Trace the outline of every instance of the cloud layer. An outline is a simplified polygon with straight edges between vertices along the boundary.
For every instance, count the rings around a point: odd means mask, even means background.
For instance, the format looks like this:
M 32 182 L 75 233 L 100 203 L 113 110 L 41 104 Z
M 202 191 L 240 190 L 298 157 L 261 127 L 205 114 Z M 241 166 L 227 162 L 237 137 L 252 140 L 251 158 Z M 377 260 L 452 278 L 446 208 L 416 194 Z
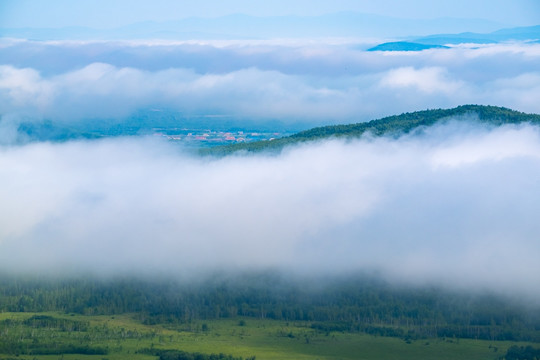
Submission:
M 20 121 L 59 121 L 76 124 L 104 118 L 119 122 L 143 109 L 168 109 L 189 116 L 222 114 L 243 119 L 249 124 L 271 119 L 313 125 L 367 120 L 408 111 L 473 103 L 497 105 L 528 112 L 540 112 L 540 44 L 505 44 L 393 53 L 362 51 L 370 44 L 355 44 L 341 40 L 292 42 L 287 41 L 182 43 L 38 42 L 2 40 L 0 50 L 0 145 L 0 215 L 0 268 L 23 271 L 79 269 L 93 272 L 148 271 L 177 272 L 220 268 L 274 267 L 309 272 L 334 272 L 376 269 L 387 276 L 413 282 L 434 281 L 458 285 L 506 289 L 533 296 L 540 295 L 536 286 L 540 281 L 539 246 L 540 180 L 540 133 L 537 127 L 525 126 L 488 129 L 458 121 L 426 130 L 425 134 L 392 139 L 365 139 L 349 142 L 329 141 L 287 149 L 280 155 L 234 156 L 220 159 L 192 157 L 172 144 L 141 138 L 119 138 L 100 141 L 11 145 Z
M 286 149 L 281 155 L 236 156 L 218 159 L 191 157 L 169 144 L 146 139 L 116 139 L 58 144 L 41 143 L 15 147 L 5 147 L 0 150 L 0 262 L 3 268 L 23 271 L 73 269 L 98 272 L 139 271 L 181 272 L 225 267 L 232 268 L 273 267 L 320 273 L 360 270 L 377 270 L 391 277 L 413 282 L 434 281 L 456 285 L 512 290 L 522 294 L 539 295 L 536 285 L 540 280 L 538 221 L 540 190 L 540 132 L 537 127 L 525 126 L 491 129 L 455 122 L 430 129 L 424 134 L 394 139 L 363 139 L 351 142 L 329 141 Z
M 540 44 L 508 44 L 428 50 L 420 52 L 365 52 L 346 42 L 264 42 L 154 43 L 104 42 L 76 43 L 66 42 L 44 43 L 4 40 L 0 52 L 5 62 L 0 68 L 0 113 L 6 123 L 9 119 L 78 121 L 92 119 L 122 119 L 142 109 L 161 108 L 176 111 L 184 115 L 221 114 L 253 121 L 277 119 L 286 123 L 301 121 L 307 125 L 360 121 L 398 113 L 428 108 L 451 107 L 466 103 L 490 104 L 508 107 L 527 112 L 540 112 Z

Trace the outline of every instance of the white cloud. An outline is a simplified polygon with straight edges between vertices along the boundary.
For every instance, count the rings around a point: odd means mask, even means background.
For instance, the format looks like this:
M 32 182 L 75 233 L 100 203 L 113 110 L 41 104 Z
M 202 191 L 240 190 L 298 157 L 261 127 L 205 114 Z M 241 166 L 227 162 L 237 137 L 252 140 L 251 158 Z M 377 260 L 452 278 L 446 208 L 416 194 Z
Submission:
M 126 116 L 138 109 L 154 106 L 161 106 L 189 113 L 202 113 L 213 112 L 261 118 L 326 118 L 332 115 L 342 116 L 352 114 L 355 107 L 350 98 L 353 94 L 346 90 L 315 86 L 306 83 L 302 77 L 289 76 L 273 71 L 264 71 L 252 68 L 240 70 L 225 74 L 197 74 L 190 70 L 182 69 L 172 69 L 152 73 L 131 68 L 117 68 L 107 64 L 96 63 L 79 70 L 48 78 L 41 77 L 35 70 L 14 68 L 10 66 L 3 66 L 0 75 L 0 91 L 4 93 L 7 104 L 4 107 L 14 112 L 39 113 L 41 117 L 64 120 L 102 117 L 106 118 Z
M 451 123 L 417 136 L 410 136 L 395 140 L 382 138 L 349 142 L 330 141 L 291 148 L 278 156 L 235 156 L 219 159 L 191 157 L 168 144 L 144 139 L 127 139 L 4 147 L 0 153 L 0 264 L 11 269 L 53 269 L 69 267 L 93 271 L 198 270 L 219 267 L 270 267 L 327 272 L 357 269 L 376 269 L 391 277 L 415 281 L 442 281 L 454 285 L 512 289 L 521 293 L 538 295 L 535 287 L 529 285 L 539 281 L 540 267 L 537 261 L 540 250 L 537 239 L 540 228 L 536 216 L 540 210 L 540 131 L 532 126 L 508 127 L 492 130 Z
M 329 42 L 317 43 L 306 41 L 302 43 L 244 43 L 219 45 L 213 44 L 144 44 L 125 42 L 105 42 L 74 44 L 66 42 L 52 43 L 14 42 L 1 49 L 6 58 L 30 66 L 18 67 L 7 64 L 0 66 L 0 113 L 11 118 L 76 120 L 97 118 L 120 119 L 146 108 L 166 108 L 185 114 L 223 114 L 254 121 L 262 119 L 278 119 L 284 122 L 303 120 L 306 124 L 336 123 L 368 120 L 388 115 L 427 108 L 448 107 L 469 103 L 500 105 L 528 112 L 540 112 L 538 79 L 540 75 L 540 44 L 509 44 L 481 46 L 477 48 L 459 47 L 418 52 L 370 52 L 355 50 L 350 43 Z M 42 62 L 21 55 L 30 52 L 43 52 Z M 60 55 L 64 61 L 51 61 Z
M 15 111 L 29 107 L 35 107 L 39 110 L 50 103 L 53 98 L 53 84 L 43 79 L 35 69 L 18 69 L 11 66 L 0 65 L 0 93 L 3 93 L 3 98 L 2 105 L 3 111 L 10 110 Z
M 332 141 L 289 149 L 279 156 L 239 156 L 220 159 L 202 159 L 185 155 L 170 145 L 143 139 L 111 139 L 97 142 L 43 143 L 0 148 L 0 262 L 4 267 L 36 269 L 73 267 L 100 271 L 147 269 L 199 269 L 208 266 L 271 266 L 322 271 L 367 268 L 412 281 L 444 281 L 448 283 L 510 289 L 538 296 L 531 283 L 538 283 L 540 248 L 537 243 L 540 190 L 540 136 L 537 128 L 526 126 L 492 129 L 471 127 L 456 122 L 429 130 L 420 137 L 363 140 L 347 143 Z M 337 41 L 330 43 L 223 43 L 219 44 L 49 43 L 15 42 L 0 48 L 0 55 L 9 60 L 0 67 L 0 143 L 8 143 L 15 135 L 19 119 L 78 121 L 96 118 L 120 120 L 142 108 L 168 108 L 187 114 L 226 114 L 252 121 L 261 119 L 300 120 L 310 123 L 362 121 L 408 111 L 473 103 L 499 105 L 530 112 L 540 112 L 540 45 L 509 44 L 403 53 L 368 52 L 355 50 L 350 44 Z M 34 51 L 45 55 L 35 60 L 22 55 Z
M 381 86 L 386 86 L 392 88 L 403 88 L 411 90 L 417 90 L 424 93 L 435 93 L 440 92 L 450 95 L 460 90 L 460 88 L 464 85 L 463 82 L 452 80 L 448 75 L 446 69 L 438 67 L 431 67 L 419 69 L 418 70 L 411 67 L 405 67 L 401 68 L 389 70 L 382 78 L 380 82 Z
M 521 128 L 504 128 L 493 129 L 490 133 L 479 136 L 475 133 L 474 136 L 462 136 L 459 141 L 455 139 L 451 143 L 446 143 L 433 152 L 432 163 L 435 168 L 447 166 L 450 167 L 457 167 L 467 165 L 473 165 L 479 162 L 492 161 L 496 162 L 515 157 L 536 157 L 540 155 L 540 144 L 534 141 L 538 136 L 537 132 L 524 133 Z M 513 144 L 511 146 L 501 147 L 501 143 Z

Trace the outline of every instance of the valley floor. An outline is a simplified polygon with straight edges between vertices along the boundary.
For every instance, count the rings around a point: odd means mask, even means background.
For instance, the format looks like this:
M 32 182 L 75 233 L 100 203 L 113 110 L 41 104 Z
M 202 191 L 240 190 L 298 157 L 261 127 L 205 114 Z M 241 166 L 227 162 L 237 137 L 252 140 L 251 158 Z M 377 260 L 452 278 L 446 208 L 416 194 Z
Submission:
M 447 338 L 437 338 L 413 340 L 391 337 L 374 336 L 362 333 L 326 332 L 311 328 L 308 322 L 290 322 L 266 319 L 241 318 L 201 321 L 179 324 L 166 324 L 146 325 L 139 321 L 136 314 L 126 314 L 111 316 L 88 316 L 50 312 L 46 313 L 18 313 L 6 312 L 0 314 L 0 359 L 52 360 L 61 359 L 111 359 L 159 359 L 160 350 L 180 350 L 188 353 L 221 354 L 231 355 L 236 358 L 264 360 L 279 359 L 318 360 L 359 359 L 450 359 L 501 359 L 511 345 L 532 345 L 527 343 Z

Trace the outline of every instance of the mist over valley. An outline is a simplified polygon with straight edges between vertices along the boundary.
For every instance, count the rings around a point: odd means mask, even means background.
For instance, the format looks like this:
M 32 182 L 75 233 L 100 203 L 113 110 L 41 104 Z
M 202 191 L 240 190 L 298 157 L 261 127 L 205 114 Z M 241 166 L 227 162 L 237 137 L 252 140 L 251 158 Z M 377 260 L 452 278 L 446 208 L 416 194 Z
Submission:
M 432 3 L 420 0 L 402 2 L 320 1 L 273 4 L 205 1 L 203 5 L 156 0 L 156 4 L 141 2 L 45 3 L 32 0 L 0 3 L 0 360 L 64 358 L 165 360 L 194 359 L 481 359 L 532 360 L 540 356 L 540 241 L 540 34 L 537 20 L 540 9 L 534 1 Z

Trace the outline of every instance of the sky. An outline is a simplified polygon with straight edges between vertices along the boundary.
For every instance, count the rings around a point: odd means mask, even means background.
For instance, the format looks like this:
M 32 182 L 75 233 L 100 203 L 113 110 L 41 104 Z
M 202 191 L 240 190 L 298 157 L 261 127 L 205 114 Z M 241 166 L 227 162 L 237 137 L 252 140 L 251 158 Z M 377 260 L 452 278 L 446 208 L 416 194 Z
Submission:
M 415 283 L 441 283 L 464 288 L 507 290 L 537 299 L 540 291 L 539 245 L 540 181 L 540 129 L 529 124 L 491 128 L 477 123 L 474 113 L 425 130 L 419 134 L 392 138 L 366 137 L 352 141 L 331 140 L 288 148 L 279 154 L 238 155 L 222 158 L 198 157 L 167 141 L 141 136 L 59 142 L 41 141 L 29 142 L 19 130 L 22 124 L 61 124 L 68 127 L 90 127 L 103 120 L 113 128 L 143 111 L 168 112 L 186 116 L 222 116 L 234 118 L 251 128 L 276 119 L 286 126 L 313 126 L 366 121 L 410 111 L 474 104 L 502 106 L 529 113 L 540 113 L 540 42 L 536 39 L 475 44 L 465 43 L 417 52 L 366 51 L 386 37 L 302 37 L 275 38 L 77 39 L 0 38 L 0 270 L 44 272 L 74 270 L 86 272 L 194 272 L 216 268 L 276 268 L 311 273 L 375 270 L 393 279 Z M 538 25 L 537 1 L 466 1 L 442 2 L 407 1 L 259 2 L 164 2 L 46 1 L 5 1 L 0 2 L 0 27 L 57 27 L 77 25 L 110 28 L 145 20 L 164 21 L 187 17 L 215 17 L 239 12 L 253 16 L 296 15 L 310 16 L 342 11 L 368 12 L 386 16 L 430 19 L 450 17 L 485 20 L 506 26 Z
M 117 0 L 113 1 L 101 0 L 94 1 L 86 0 L 77 1 L 61 0 L 42 1 L 38 0 L 1 0 L 0 5 L 0 23 L 4 27 L 44 27 L 85 26 L 101 28 L 110 28 L 143 21 L 169 21 L 189 17 L 216 17 L 239 13 L 256 16 L 280 16 L 289 15 L 312 16 L 344 11 L 350 11 L 402 18 L 422 19 L 448 17 L 485 19 L 512 26 L 536 25 L 540 14 L 540 4 L 534 0 L 475 0 L 471 1 L 461 0 L 451 1 L 412 0 L 407 1 L 387 0 L 374 1 L 364 0 L 350 0 L 322 1 L 297 0 L 293 1 L 278 0 L 270 2 L 258 0 L 202 1 L 177 1 L 165 0 L 141 1 Z

